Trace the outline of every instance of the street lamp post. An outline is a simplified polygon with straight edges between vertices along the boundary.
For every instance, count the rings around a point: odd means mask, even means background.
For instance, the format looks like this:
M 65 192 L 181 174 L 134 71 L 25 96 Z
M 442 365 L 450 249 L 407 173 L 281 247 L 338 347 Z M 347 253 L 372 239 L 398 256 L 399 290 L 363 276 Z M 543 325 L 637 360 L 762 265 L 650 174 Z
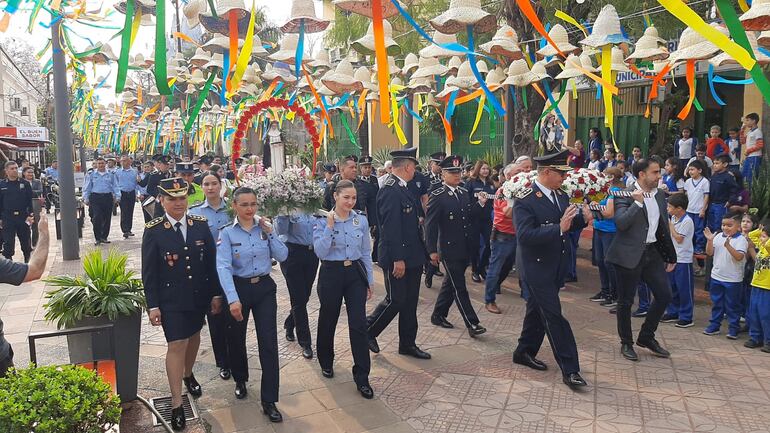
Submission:
M 70 108 L 65 57 L 61 45 L 61 20 L 54 19 L 54 23 L 51 27 L 52 35 L 54 99 L 57 152 L 57 159 L 59 163 L 59 195 L 63 260 L 79 260 L 79 242 L 76 210 L 76 200 L 74 180 L 73 144 L 70 120 Z M 56 12 L 61 14 L 61 10 Z

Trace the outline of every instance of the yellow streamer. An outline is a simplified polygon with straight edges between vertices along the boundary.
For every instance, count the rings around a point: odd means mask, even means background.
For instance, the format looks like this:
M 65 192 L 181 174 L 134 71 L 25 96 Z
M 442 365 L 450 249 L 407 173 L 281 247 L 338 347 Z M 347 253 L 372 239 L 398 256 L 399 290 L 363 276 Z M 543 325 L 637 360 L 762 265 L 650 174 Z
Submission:
M 140 7 L 136 9 L 136 10 L 134 19 L 132 23 L 131 35 L 129 43 L 129 50 L 131 46 L 132 46 L 137 35 L 142 16 L 142 8 Z
M 747 70 L 751 70 L 756 62 L 746 50 L 718 30 L 708 24 L 694 11 L 681 0 L 657 0 L 660 4 L 681 21 L 729 55 L 743 67 Z
M 572 17 L 566 13 L 562 11 L 557 9 L 555 13 L 555 17 L 567 22 L 580 29 L 586 38 L 588 35 L 587 29 L 576 20 Z
M 482 140 L 481 139 L 473 140 L 473 136 L 477 129 L 479 125 L 482 115 L 486 97 L 483 93 L 478 102 L 478 106 L 476 115 L 473 126 L 471 132 L 469 136 L 469 142 L 475 145 L 480 144 Z
M 244 44 L 239 54 L 236 65 L 235 72 L 231 80 L 231 86 L 230 93 L 236 93 L 242 78 L 248 65 L 248 62 L 251 56 L 256 13 L 255 10 L 254 0 L 252 0 L 251 14 L 247 32 Z
M 139 122 L 142 122 L 145 118 L 153 113 L 159 109 L 160 105 L 160 103 L 157 103 L 152 107 L 144 112 L 141 117 L 140 116 Z
M 569 81 L 571 85 L 573 99 L 577 100 L 578 98 L 578 96 L 577 87 L 574 79 L 570 79 Z
M 612 140 L 617 151 L 618 149 L 618 144 L 614 132 L 614 119 L 612 94 L 604 89 L 602 93 L 605 110 L 605 124 L 609 129 L 612 135 Z M 601 70 L 603 79 L 611 82 L 612 76 L 611 64 L 612 60 L 611 54 L 612 46 L 609 44 L 603 46 L 601 50 L 602 58 Z
M 402 145 L 406 145 L 408 141 L 403 130 L 400 125 L 400 119 L 398 107 L 398 102 L 396 96 L 396 87 L 404 87 L 402 86 L 390 86 L 390 93 L 391 117 L 391 122 L 395 129 L 396 134 L 399 141 Z M 411 136 L 412 131 L 410 131 Z
M 746 1 L 747 0 L 738 0 L 738 3 L 740 8 L 744 13 L 748 11 L 749 9 L 749 7 Z

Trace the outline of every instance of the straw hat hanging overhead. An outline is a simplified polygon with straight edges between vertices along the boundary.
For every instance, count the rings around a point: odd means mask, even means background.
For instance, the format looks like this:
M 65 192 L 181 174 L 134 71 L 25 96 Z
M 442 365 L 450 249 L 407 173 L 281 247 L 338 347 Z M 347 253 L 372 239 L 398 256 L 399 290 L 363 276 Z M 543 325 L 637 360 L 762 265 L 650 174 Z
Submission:
M 300 24 L 304 21 L 304 33 L 315 33 L 323 31 L 328 27 L 330 21 L 317 18 L 315 10 L 313 0 L 292 0 L 292 3 L 290 19 L 281 27 L 281 31 L 285 33 L 300 33 Z
M 354 71 L 352 65 L 348 59 L 343 59 L 337 66 L 334 72 L 322 79 L 323 84 L 332 91 L 336 93 L 341 94 L 353 91 L 359 91 L 363 90 L 363 84 L 353 76 Z
M 432 91 L 432 84 L 429 78 L 425 77 L 421 78 L 411 78 L 407 86 L 411 94 L 426 94 Z
M 155 0 L 135 0 L 134 7 L 135 11 L 141 8 L 143 15 L 147 14 L 151 15 L 155 15 L 156 8 L 156 4 Z M 121 14 L 125 15 L 126 11 L 127 1 L 122 1 L 114 5 L 116 11 L 120 12 Z
M 548 33 L 548 34 L 560 50 L 566 55 L 577 53 L 580 49 L 569 42 L 569 37 L 566 29 L 560 24 L 555 24 Z M 550 57 L 554 57 L 558 55 L 558 51 L 549 43 L 542 48 L 536 51 L 537 56 L 541 58 Z M 559 59 L 551 59 L 555 61 Z
M 390 75 L 392 75 L 397 74 L 401 72 L 401 68 L 397 66 L 393 57 L 392 56 L 388 56 L 388 71 Z M 372 70 L 376 72 L 378 70 L 377 65 L 378 64 L 375 64 L 372 69 Z
M 183 13 L 187 20 L 188 24 L 191 29 L 196 27 L 200 24 L 199 15 L 208 12 L 208 4 L 207 0 L 190 0 L 183 8 Z
M 453 86 L 464 90 L 473 88 L 477 86 L 478 82 L 474 75 L 469 61 L 467 60 L 461 64 L 455 77 L 449 77 L 446 81 L 446 86 Z
M 770 47 L 770 31 L 764 31 L 759 34 L 758 41 L 759 46 L 767 48 Z
M 670 55 L 668 49 L 663 45 L 665 42 L 657 36 L 657 30 L 653 27 L 648 27 L 645 31 L 644 35 L 637 41 L 634 47 L 634 51 L 626 58 L 626 62 L 633 63 L 636 61 L 657 61 L 667 59 Z
M 260 38 L 256 33 L 253 37 L 252 48 L 252 55 L 256 56 L 261 57 L 267 56 L 268 52 L 266 51 L 262 42 Z
M 216 18 L 210 11 L 204 12 L 199 14 L 199 19 L 204 28 L 210 32 L 219 34 L 229 36 L 229 19 L 231 10 L 235 13 L 237 22 L 238 34 L 238 38 L 245 38 L 248 30 L 248 26 L 250 18 L 250 13 L 245 7 L 244 0 L 216 0 Z
M 328 52 L 324 48 L 320 52 L 315 55 L 313 60 L 309 64 L 309 66 L 314 68 L 331 69 L 330 59 Z
M 454 44 L 458 42 L 455 34 L 446 34 L 438 31 L 434 31 L 432 37 L 436 44 L 430 44 L 419 51 L 419 56 L 424 57 L 446 58 L 460 55 L 458 52 L 444 48 L 439 45 Z
M 497 66 L 497 67 L 488 72 L 487 76 L 485 78 L 485 82 L 488 88 L 493 90 L 498 87 L 502 85 L 503 82 L 507 77 L 501 66 Z
M 513 28 L 507 25 L 503 25 L 495 34 L 492 40 L 479 46 L 480 49 L 492 55 L 499 55 L 512 60 L 521 59 L 523 55 L 519 47 L 519 43 L 517 34 Z
M 598 48 L 610 44 L 628 43 L 629 41 L 623 34 L 620 27 L 620 20 L 617 11 L 613 5 L 607 4 L 600 11 L 592 27 L 592 33 L 587 37 L 580 41 L 580 44 L 591 47 Z
M 430 20 L 430 24 L 437 30 L 443 33 L 449 34 L 464 33 L 468 25 L 473 25 L 476 32 L 481 33 L 491 32 L 497 28 L 497 17 L 485 11 L 481 8 L 480 0 L 450 0 L 448 10 L 436 17 Z
M 406 75 L 410 74 L 412 71 L 418 67 L 418 58 L 416 54 L 409 52 L 406 56 L 404 60 L 404 65 L 402 69 L 402 73 Z
M 413 78 L 430 77 L 437 75 L 443 76 L 449 71 L 448 67 L 440 64 L 437 58 L 431 57 L 420 57 L 417 69 L 412 75 Z
M 739 19 L 747 31 L 761 31 L 770 30 L 770 0 L 753 0 L 748 11 L 741 15 Z
M 534 82 L 539 81 L 538 76 L 530 71 L 529 67 L 524 59 L 520 59 L 512 62 L 509 66 L 507 72 L 507 78 L 504 80 L 503 85 L 512 85 L 515 87 L 524 87 Z
M 280 50 L 268 56 L 269 59 L 293 64 L 295 62 L 297 45 L 299 38 L 298 34 L 284 34 L 280 42 Z
M 612 47 L 611 56 L 611 70 L 619 72 L 629 72 L 630 70 L 624 60 L 623 56 L 623 52 L 620 48 L 616 47 Z
M 670 54 L 669 61 L 674 65 L 685 62 L 688 60 L 704 60 L 709 59 L 717 55 L 721 50 L 711 42 L 704 38 L 692 28 L 688 27 L 681 34 L 677 50 Z M 716 23 L 709 24 L 725 35 L 729 36 L 728 30 L 723 26 Z
M 372 82 L 371 76 L 371 72 L 367 67 L 363 66 L 356 69 L 353 77 L 362 84 L 363 88 L 373 92 L 376 88 Z
M 341 10 L 350 12 L 372 18 L 372 0 L 333 0 L 332 4 Z M 382 8 L 382 18 L 387 19 L 399 14 L 398 9 L 393 5 L 392 1 L 388 1 L 382 0 L 381 4 Z M 399 4 L 403 7 L 402 3 L 399 0 Z
M 355 41 L 351 44 L 351 48 L 357 52 L 364 55 L 374 55 L 375 51 L 374 33 L 373 28 L 373 23 L 370 22 L 368 26 L 367 33 L 361 38 Z M 384 41 L 386 49 L 388 55 L 396 55 L 401 53 L 401 49 L 392 37 L 393 32 L 391 23 L 387 20 L 383 20 L 383 25 Z
M 189 61 L 192 66 L 198 67 L 202 67 L 211 60 L 211 56 L 205 51 L 200 47 L 196 49 L 196 50 L 193 56 Z
M 222 54 L 230 49 L 230 40 L 228 37 L 220 35 L 216 35 L 207 42 L 201 46 L 202 49 L 210 53 L 218 53 Z M 240 39 L 238 41 L 238 48 L 243 47 L 244 41 Z
M 753 32 L 747 32 L 747 37 L 754 53 L 756 61 L 761 65 L 765 65 L 770 64 L 770 57 L 758 49 L 758 45 L 757 38 Z M 717 67 L 729 64 L 738 64 L 738 62 L 731 56 L 723 52 L 709 60 L 709 63 Z
M 577 68 L 578 66 L 582 67 L 582 64 L 580 58 L 574 54 L 570 54 L 565 61 L 563 70 L 554 78 L 557 79 L 567 79 L 579 77 L 584 75 L 583 71 Z
M 456 75 L 460 65 L 462 64 L 462 60 L 457 56 L 453 56 L 449 61 L 447 65 L 448 69 L 447 73 L 452 75 Z

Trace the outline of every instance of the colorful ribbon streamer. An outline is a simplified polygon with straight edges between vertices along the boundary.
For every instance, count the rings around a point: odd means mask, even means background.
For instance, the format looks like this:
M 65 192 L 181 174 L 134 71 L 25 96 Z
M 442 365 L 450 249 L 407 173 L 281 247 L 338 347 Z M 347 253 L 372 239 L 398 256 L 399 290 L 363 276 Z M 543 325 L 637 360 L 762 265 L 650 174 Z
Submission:
M 305 24 L 305 20 L 303 17 L 300 21 L 298 41 L 295 53 L 295 76 L 299 81 L 300 73 L 300 69 L 298 65 L 302 64 L 304 48 Z
M 605 124 L 609 129 L 612 135 L 612 141 L 615 146 L 615 149 L 618 150 L 618 144 L 614 132 L 614 115 L 612 101 L 612 93 L 604 89 L 603 96 L 602 94 L 605 110 Z M 605 81 L 612 82 L 612 77 L 611 64 L 612 60 L 611 53 L 612 48 L 611 43 L 603 46 L 601 51 L 602 57 L 601 69 L 602 77 Z
M 121 37 L 121 50 L 118 63 L 118 70 L 116 82 L 116 93 L 123 92 L 127 75 L 130 46 L 130 39 L 131 35 L 130 31 L 132 23 L 132 19 L 134 14 L 134 4 L 135 0 L 127 0 L 126 5 L 126 12 L 123 29 Z
M 215 67 L 209 74 L 209 76 L 203 88 L 200 93 L 198 100 L 195 106 L 191 112 L 187 121 L 184 128 L 185 132 L 189 133 L 192 128 L 193 124 L 199 113 L 207 97 L 210 90 L 212 84 L 218 72 L 218 68 Z
M 589 36 L 587 29 L 571 16 L 566 13 L 562 11 L 557 9 L 555 13 L 555 17 L 560 19 L 571 24 L 581 30 L 585 37 Z
M 467 56 L 473 73 L 481 88 L 492 103 L 493 106 L 499 115 L 503 116 L 505 114 L 505 110 L 488 87 L 484 79 L 478 69 L 476 63 L 476 55 L 470 52 Z M 474 32 L 473 25 L 468 25 L 466 28 L 468 39 L 468 48 L 471 52 L 474 48 Z
M 688 101 L 677 116 L 681 120 L 686 119 L 689 114 L 691 108 L 695 97 L 695 66 L 696 60 L 688 59 L 686 67 L 686 81 L 688 86 L 689 92 Z
M 167 71 L 166 50 L 165 19 L 165 1 L 156 2 L 156 25 L 155 58 L 155 65 L 154 70 L 156 86 L 160 95 L 171 95 L 171 91 L 168 85 Z
M 481 139 L 473 140 L 473 136 L 478 128 L 483 111 L 485 104 L 485 95 L 482 95 L 478 100 L 478 105 L 477 110 L 472 129 L 469 135 L 469 144 L 479 145 L 482 141 Z
M 384 31 L 382 11 L 382 0 L 372 0 L 372 21 L 376 60 L 378 81 L 378 85 L 381 109 L 380 112 L 380 119 L 383 124 L 388 124 L 391 118 L 389 110 L 384 107 L 390 107 L 390 93 L 388 88 L 390 79 L 389 72 L 388 58 L 384 39 Z
M 251 13 L 247 32 L 241 52 L 239 54 L 236 64 L 235 71 L 232 78 L 231 89 L 230 91 L 234 93 L 238 89 L 251 57 L 256 13 L 255 12 L 255 5 L 254 0 L 252 0 Z M 236 39 L 236 47 L 237 45 L 237 37 Z

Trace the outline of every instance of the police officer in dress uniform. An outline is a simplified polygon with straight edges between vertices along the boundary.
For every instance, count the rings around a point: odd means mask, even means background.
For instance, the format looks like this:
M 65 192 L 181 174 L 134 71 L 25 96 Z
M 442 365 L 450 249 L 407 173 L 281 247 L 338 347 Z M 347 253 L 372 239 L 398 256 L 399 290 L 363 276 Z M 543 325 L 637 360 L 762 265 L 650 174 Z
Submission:
M 175 171 L 177 175 L 185 180 L 189 186 L 188 196 L 187 197 L 189 206 L 194 206 L 200 204 L 206 199 L 202 188 L 200 184 L 194 182 L 195 173 L 191 162 L 179 162 L 175 164 Z
M 566 236 L 569 231 L 585 227 L 593 218 L 585 206 L 582 210 L 570 204 L 568 196 L 559 189 L 567 172 L 572 170 L 567 164 L 568 150 L 560 153 L 533 158 L 538 165 L 538 176 L 532 186 L 519 191 L 515 197 L 513 212 L 517 230 L 517 267 L 520 271 L 522 284 L 530 295 L 517 348 L 513 354 L 513 362 L 538 370 L 547 370 L 546 364 L 535 358 L 547 333 L 555 358 L 562 372 L 564 383 L 573 389 L 587 386 L 586 381 L 581 377 L 576 342 L 569 323 L 562 314 L 558 291 L 564 286 L 569 256 Z
M 371 297 L 373 282 L 373 267 L 371 257 L 371 240 L 367 218 L 353 209 L 356 201 L 356 191 L 352 182 L 345 180 L 338 182 L 334 193 L 335 205 L 332 211 L 325 217 L 317 217 L 314 229 L 314 244 L 316 252 L 322 263 L 318 283 L 318 294 L 320 302 L 317 343 L 318 357 L 323 377 L 333 378 L 334 337 L 343 299 L 346 305 L 350 343 L 354 361 L 352 372 L 357 389 L 363 397 L 369 399 L 373 398 L 373 391 L 369 383 L 370 361 L 367 344 L 366 300 Z
M 442 186 L 443 182 L 442 175 L 441 176 L 442 170 L 440 164 L 446 157 L 446 152 L 437 152 L 430 155 L 430 159 L 429 164 L 430 170 L 428 178 L 429 180 L 428 191 L 429 193 Z M 434 275 L 443 276 L 438 266 L 434 265 L 431 261 L 426 262 L 424 271 L 425 275 L 425 286 L 431 289 Z
M 213 238 L 218 240 L 220 227 L 226 226 L 231 219 L 227 210 L 227 204 L 220 194 L 223 185 L 218 173 L 208 172 L 202 179 L 202 188 L 206 198 L 203 202 L 190 207 L 189 214 L 205 217 Z M 228 350 L 226 334 L 229 312 L 222 312 L 215 314 L 208 312 L 207 319 L 216 365 L 219 369 L 220 379 L 227 380 L 231 377 L 229 350 Z M 188 195 L 188 206 L 190 201 Z
M 233 208 L 236 214 L 236 219 L 221 230 L 217 250 L 217 259 L 219 278 L 229 303 L 230 315 L 227 337 L 233 378 L 236 382 L 235 395 L 240 400 L 247 396 L 246 382 L 249 377 L 246 343 L 246 335 L 249 316 L 254 316 L 261 369 L 261 401 L 263 413 L 273 422 L 282 422 L 282 416 L 276 406 L 279 393 L 279 371 L 276 317 L 277 313 L 276 284 L 270 275 L 273 259 L 282 262 L 288 258 L 288 249 L 274 232 L 271 224 L 267 219 L 256 215 L 257 205 L 256 193 L 252 189 L 240 187 L 233 194 Z
M 285 334 L 288 341 L 295 341 L 294 331 L 296 327 L 296 338 L 302 350 L 303 356 L 307 359 L 313 358 L 312 341 L 307 310 L 307 305 L 318 270 L 319 260 L 314 252 L 313 239 L 313 228 L 315 224 L 315 216 L 301 213 L 289 216 L 277 216 L 275 222 L 276 232 L 288 248 L 288 258 L 280 264 L 290 296 L 291 310 L 284 323 Z
M 159 195 L 159 191 L 158 187 L 161 181 L 172 177 L 169 168 L 170 158 L 165 155 L 158 155 L 153 157 L 156 161 L 155 166 L 155 170 L 139 182 L 139 186 L 146 187 L 146 193 L 148 197 L 154 197 L 157 199 Z M 154 217 L 162 216 L 163 212 L 162 207 L 155 205 Z
M 386 292 L 386 296 L 367 318 L 370 350 L 377 354 L 380 350 L 376 338 L 389 324 L 399 314 L 399 353 L 422 359 L 430 359 L 430 354 L 418 348 L 415 343 L 418 325 L 416 314 L 422 269 L 427 257 L 423 240 L 420 235 L 419 218 L 421 208 L 407 187 L 407 183 L 414 178 L 417 164 L 416 148 L 391 151 L 392 162 L 392 172 L 386 180 L 377 197 L 377 209 L 381 234 L 378 253 L 379 265 L 383 268 Z
M 367 185 L 357 177 L 357 169 L 358 157 L 354 155 L 345 156 L 340 164 L 339 172 L 332 177 L 332 181 L 327 184 L 324 194 L 324 203 L 323 208 L 330 211 L 334 205 L 333 193 L 336 187 L 336 183 L 343 179 L 349 180 L 354 183 L 358 197 L 355 209 L 367 216 L 369 212 L 367 206 L 370 202 L 367 194 L 369 189 Z M 377 202 L 371 202 L 373 206 Z
M 366 200 L 367 218 L 369 222 L 370 233 L 374 241 L 374 245 L 378 245 L 379 235 L 377 228 L 376 198 L 379 191 L 379 185 L 377 177 L 373 173 L 373 166 L 372 168 L 373 158 L 370 156 L 362 156 L 359 160 L 359 168 L 360 172 L 359 181 L 366 185 Z M 372 248 L 372 260 L 377 263 L 377 248 Z
M 212 158 L 208 155 L 204 155 L 198 160 L 199 166 L 199 171 L 194 177 L 193 182 L 198 185 L 201 185 L 203 177 L 209 172 L 209 168 L 212 162 Z
M 192 371 L 200 342 L 200 335 L 206 311 L 219 312 L 222 302 L 222 290 L 218 280 L 216 264 L 216 246 L 205 217 L 187 214 L 187 196 L 188 186 L 181 178 L 162 179 L 158 187 L 160 202 L 164 215 L 146 223 L 142 244 L 142 277 L 150 321 L 153 326 L 162 326 L 168 346 L 166 357 L 166 367 L 172 398 L 171 424 L 174 430 L 182 430 L 185 426 L 185 418 L 182 406 L 181 386 L 183 381 L 189 394 L 193 396 L 201 396 L 202 390 Z
M 453 154 L 443 160 L 440 164 L 443 174 L 443 185 L 433 190 L 430 194 L 427 208 L 426 223 L 426 247 L 434 266 L 442 262 L 447 272 L 438 295 L 431 319 L 432 324 L 445 328 L 454 328 L 446 318 L 453 299 L 456 303 L 471 338 L 487 332 L 479 323 L 479 319 L 470 301 L 465 280 L 465 274 L 471 255 L 479 249 L 479 238 L 471 235 L 471 222 L 480 217 L 486 203 L 486 197 L 472 198 L 467 190 L 459 186 L 462 167 L 462 157 Z
M 29 262 L 31 250 L 31 236 L 30 223 L 34 217 L 32 205 L 33 192 L 29 182 L 19 177 L 18 166 L 15 161 L 7 161 L 5 165 L 6 179 L 0 180 L 0 219 L 2 223 L 3 256 L 11 261 L 15 253 L 15 241 L 18 236 L 25 263 Z

